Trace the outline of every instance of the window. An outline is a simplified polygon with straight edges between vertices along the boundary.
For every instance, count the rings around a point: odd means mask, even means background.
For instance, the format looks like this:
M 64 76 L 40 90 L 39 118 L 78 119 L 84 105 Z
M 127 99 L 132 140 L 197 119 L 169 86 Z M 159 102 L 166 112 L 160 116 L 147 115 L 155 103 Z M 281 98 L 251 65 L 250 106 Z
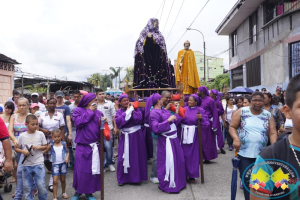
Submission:
M 243 67 L 242 65 L 232 70 L 232 88 L 238 87 L 239 86 L 243 86 Z
M 291 78 L 299 74 L 300 74 L 300 41 L 298 41 L 298 42 L 290 44 L 290 78 Z
M 260 56 L 259 56 L 255 58 L 246 63 L 246 69 L 247 83 L 247 87 L 249 87 L 261 85 L 261 71 Z
M 264 4 L 264 24 L 266 24 L 278 16 L 283 14 L 300 8 L 300 5 L 299 0 L 266 0 Z
M 200 67 L 200 70 L 204 70 L 204 67 Z
M 254 41 L 255 43 L 257 39 L 257 25 L 258 19 L 257 21 L 258 15 L 256 10 L 252 15 L 249 16 L 249 42 L 251 45 Z
M 235 30 L 231 35 L 232 50 L 232 56 L 233 58 L 236 54 L 237 56 L 237 30 Z

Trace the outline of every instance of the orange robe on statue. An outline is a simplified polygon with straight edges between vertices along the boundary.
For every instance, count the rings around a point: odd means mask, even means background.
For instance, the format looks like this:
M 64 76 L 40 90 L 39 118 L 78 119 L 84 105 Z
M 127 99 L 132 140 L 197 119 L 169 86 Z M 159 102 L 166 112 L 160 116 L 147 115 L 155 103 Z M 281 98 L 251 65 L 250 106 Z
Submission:
M 178 54 L 176 66 L 176 74 L 175 72 L 176 80 L 176 85 L 180 84 L 178 83 L 183 83 L 183 94 L 192 94 L 197 92 L 199 86 L 200 87 L 201 86 L 196 63 L 194 53 L 191 49 L 187 50 L 184 49 L 180 51 L 179 50 Z M 179 71 L 181 59 L 182 61 L 181 73 L 180 74 L 180 69 Z M 182 60 L 182 56 L 183 56 L 183 60 Z

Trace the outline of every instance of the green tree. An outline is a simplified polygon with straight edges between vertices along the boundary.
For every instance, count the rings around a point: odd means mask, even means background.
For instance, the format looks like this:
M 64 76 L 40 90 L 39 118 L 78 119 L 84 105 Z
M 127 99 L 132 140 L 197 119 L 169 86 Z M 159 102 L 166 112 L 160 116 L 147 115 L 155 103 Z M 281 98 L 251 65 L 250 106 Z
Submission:
M 91 75 L 87 82 L 91 83 L 95 86 L 99 87 L 102 80 L 101 81 L 102 78 L 100 73 L 95 73 Z
M 133 78 L 134 71 L 134 68 L 132 67 L 126 67 L 125 70 L 126 74 L 124 78 L 125 81 L 128 86 L 129 81 L 130 82 L 134 82 L 133 81 L 134 76 Z
M 113 80 L 115 77 L 115 88 L 117 88 L 117 79 L 120 73 L 121 69 L 121 68 L 116 69 L 113 67 L 108 68 L 113 72 L 110 74 L 110 75 Z
M 112 87 L 112 80 L 110 75 L 105 74 L 103 75 L 102 76 L 102 83 L 101 81 L 100 88 L 102 88 L 105 92 L 107 89 L 107 87 Z
M 213 82 L 210 83 L 205 81 L 201 81 L 201 85 L 206 86 L 209 90 L 213 89 L 217 89 L 218 91 L 222 92 L 224 88 L 229 87 L 230 83 L 230 79 L 229 74 L 223 74 L 216 76 L 216 77 Z
M 31 94 L 32 93 L 36 93 L 34 92 L 41 93 L 47 93 L 47 87 L 39 87 L 39 85 L 27 85 L 29 86 L 25 86 L 24 88 L 29 90 Z

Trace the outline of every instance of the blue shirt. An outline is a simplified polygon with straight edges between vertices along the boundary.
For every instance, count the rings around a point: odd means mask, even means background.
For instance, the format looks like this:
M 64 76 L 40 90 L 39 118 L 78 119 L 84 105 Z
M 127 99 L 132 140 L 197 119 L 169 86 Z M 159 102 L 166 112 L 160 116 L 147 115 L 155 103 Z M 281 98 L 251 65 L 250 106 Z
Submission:
M 64 119 L 65 123 L 64 130 L 66 134 L 68 131 L 67 123 L 66 118 L 66 116 L 70 116 L 70 110 L 69 106 L 65 105 L 58 107 L 55 108 L 55 110 L 63 114 Z
M 241 121 L 240 125 L 239 138 L 241 142 L 241 146 L 238 154 L 244 157 L 251 158 L 256 158 L 260 152 L 260 151 L 266 147 L 268 142 L 269 126 L 269 122 L 271 117 L 271 113 L 265 110 L 260 114 L 258 115 L 253 115 L 250 109 L 250 107 L 244 107 L 242 108 L 241 109 Z

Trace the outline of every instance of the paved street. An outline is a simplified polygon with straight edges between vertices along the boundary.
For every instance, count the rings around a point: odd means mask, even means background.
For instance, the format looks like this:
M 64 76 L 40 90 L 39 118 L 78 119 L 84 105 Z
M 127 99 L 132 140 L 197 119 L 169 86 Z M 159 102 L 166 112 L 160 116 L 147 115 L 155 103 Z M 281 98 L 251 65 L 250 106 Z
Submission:
M 219 157 L 209 164 L 204 165 L 205 181 L 202 185 L 198 179 L 196 184 L 187 184 L 187 188 L 180 192 L 180 194 L 167 194 L 160 191 L 157 187 L 158 186 L 149 181 L 143 183 L 140 186 L 128 185 L 118 187 L 115 172 L 105 172 L 105 200 L 137 200 L 142 199 L 149 200 L 147 199 L 156 200 L 166 200 L 170 199 L 175 200 L 226 200 L 230 199 L 230 188 L 232 168 L 231 159 L 234 155 L 234 152 L 229 152 L 227 146 L 225 155 L 219 153 Z M 67 194 L 71 197 L 75 191 L 72 187 L 72 176 L 73 171 L 69 169 L 67 179 Z M 12 193 L 4 193 L 3 189 L 0 190 L 4 200 L 12 199 L 11 197 Z M 243 200 L 243 195 L 242 190 L 238 188 L 237 191 L 237 200 Z M 96 200 L 100 199 L 100 191 L 95 194 Z M 53 199 L 52 195 L 49 191 L 47 200 Z M 150 169 L 151 165 L 149 162 L 148 167 L 148 174 L 150 177 Z M 47 174 L 46 184 L 49 179 L 49 174 Z M 13 186 L 13 191 L 15 191 L 15 183 Z M 61 194 L 61 190 L 57 193 Z M 81 199 L 85 199 L 84 195 Z M 61 196 L 57 199 L 62 199 Z

